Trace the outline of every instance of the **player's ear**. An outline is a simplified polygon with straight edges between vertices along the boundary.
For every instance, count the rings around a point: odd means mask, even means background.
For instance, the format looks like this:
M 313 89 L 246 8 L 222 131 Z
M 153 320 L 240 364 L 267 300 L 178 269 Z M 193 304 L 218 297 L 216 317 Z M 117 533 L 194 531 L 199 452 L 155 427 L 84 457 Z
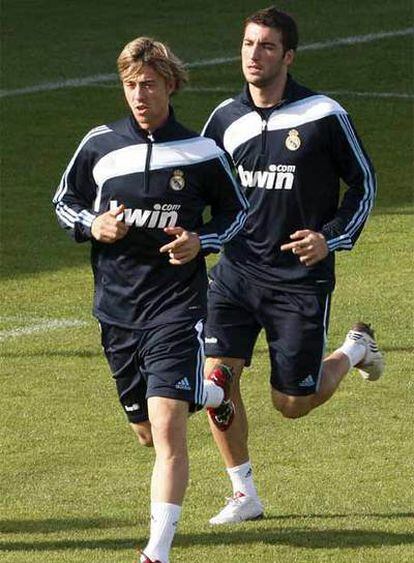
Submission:
M 293 63 L 295 55 L 295 51 L 293 49 L 289 49 L 285 52 L 284 57 L 284 61 L 287 66 L 289 66 Z
M 175 92 L 176 88 L 176 84 L 174 80 L 171 80 L 167 81 L 167 87 L 168 95 L 170 95 L 170 96 Z

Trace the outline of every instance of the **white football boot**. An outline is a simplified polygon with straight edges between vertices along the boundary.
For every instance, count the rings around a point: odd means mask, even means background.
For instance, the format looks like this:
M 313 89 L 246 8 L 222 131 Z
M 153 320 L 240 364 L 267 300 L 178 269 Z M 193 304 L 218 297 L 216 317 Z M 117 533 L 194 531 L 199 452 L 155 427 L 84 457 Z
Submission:
M 361 361 L 355 366 L 363 378 L 369 381 L 374 381 L 379 379 L 383 374 L 385 367 L 385 362 L 383 356 L 379 350 L 374 337 L 374 332 L 369 324 L 361 322 L 357 322 L 348 333 L 346 339 L 350 339 L 358 344 L 364 345 L 366 350 L 365 355 Z
M 226 524 L 234 524 L 250 520 L 255 520 L 263 518 L 263 506 L 258 497 L 247 496 L 241 492 L 237 492 L 233 497 L 227 499 L 227 504 L 218 514 L 210 519 L 209 523 L 213 525 Z

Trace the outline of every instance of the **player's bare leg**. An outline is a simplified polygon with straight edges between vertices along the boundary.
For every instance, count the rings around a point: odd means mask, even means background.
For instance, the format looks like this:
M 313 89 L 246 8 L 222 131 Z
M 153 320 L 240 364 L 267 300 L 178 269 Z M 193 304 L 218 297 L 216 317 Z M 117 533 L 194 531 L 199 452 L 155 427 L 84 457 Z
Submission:
M 153 447 L 153 440 L 152 436 L 151 425 L 149 421 L 138 423 L 129 423 L 138 440 L 141 445 L 148 447 Z
M 214 517 L 210 519 L 210 524 L 218 524 L 233 523 L 261 517 L 263 513 L 263 508 L 257 494 L 252 475 L 252 470 L 249 458 L 248 447 L 248 424 L 245 409 L 240 390 L 240 378 L 245 363 L 243 359 L 231 358 L 207 358 L 205 368 L 206 378 L 217 366 L 224 365 L 232 369 L 233 373 L 233 381 L 231 391 L 231 398 L 235 407 L 234 419 L 230 427 L 224 432 L 218 428 L 209 417 L 210 428 L 227 469 L 228 474 L 232 482 L 233 494 L 224 509 Z
M 151 560 L 168 561 L 169 553 L 181 512 L 181 508 L 188 481 L 187 425 L 188 413 L 188 403 L 182 401 L 160 397 L 149 397 L 148 402 L 148 410 L 156 456 L 151 483 L 151 529 L 149 542 L 144 549 L 145 555 Z
M 151 427 L 151 423 L 148 421 L 137 423 L 130 423 L 130 426 L 137 438 L 140 444 L 147 447 L 153 447 L 153 440 Z M 207 390 L 207 386 L 205 386 L 206 406 L 211 404 L 215 404 L 214 401 L 219 402 L 216 397 L 222 397 L 214 384 L 212 389 L 211 385 Z
M 285 394 L 273 389 L 271 391 L 273 404 L 276 409 L 281 412 L 284 417 L 289 418 L 299 418 L 306 415 L 312 410 L 329 400 L 338 388 L 341 382 L 350 369 L 350 363 L 348 357 L 341 352 L 336 351 L 324 359 L 320 386 L 318 391 L 312 395 L 304 396 L 294 396 Z
M 249 459 L 247 442 L 248 438 L 248 426 L 246 414 L 240 391 L 240 379 L 245 360 L 232 358 L 206 358 L 205 369 L 205 377 L 219 365 L 225 365 L 232 369 L 234 377 L 230 393 L 235 407 L 235 412 L 233 421 L 230 427 L 224 432 L 220 431 L 211 420 L 209 416 L 209 422 L 212 434 L 225 463 L 226 467 L 233 467 L 244 463 Z
M 286 418 L 298 418 L 304 416 L 330 399 L 336 391 L 345 376 L 351 368 L 356 367 L 363 378 L 369 381 L 376 381 L 384 372 L 384 360 L 375 340 L 373 331 L 367 323 L 357 322 L 348 333 L 344 343 L 340 348 L 336 350 L 323 361 L 323 367 L 320 385 L 317 393 L 307 396 L 289 396 L 272 388 L 272 401 L 276 409 L 280 411 Z

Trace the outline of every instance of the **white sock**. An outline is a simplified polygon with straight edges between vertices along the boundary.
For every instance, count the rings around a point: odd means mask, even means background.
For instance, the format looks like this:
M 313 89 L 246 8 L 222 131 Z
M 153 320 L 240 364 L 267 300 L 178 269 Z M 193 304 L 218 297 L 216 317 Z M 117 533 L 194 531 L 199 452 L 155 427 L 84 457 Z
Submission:
M 169 559 L 169 554 L 176 529 L 180 516 L 182 507 L 171 503 L 155 502 L 151 502 L 151 515 L 150 538 L 148 544 L 143 550 L 146 556 L 154 560 L 159 560 L 163 563 L 168 563 Z
M 357 343 L 357 342 L 347 338 L 343 344 L 338 350 L 343 353 L 348 357 L 351 367 L 355 366 L 362 361 L 365 356 L 366 352 L 366 348 L 364 344 Z
M 257 497 L 257 491 L 253 480 L 252 471 L 252 467 L 250 461 L 244 462 L 244 464 L 230 468 L 227 468 L 227 471 L 232 483 L 233 489 L 233 494 L 240 492 L 247 496 L 252 496 Z
M 218 386 L 212 381 L 204 380 L 203 399 L 203 403 L 205 407 L 212 407 L 214 408 L 220 406 L 224 398 L 224 392 L 222 388 Z

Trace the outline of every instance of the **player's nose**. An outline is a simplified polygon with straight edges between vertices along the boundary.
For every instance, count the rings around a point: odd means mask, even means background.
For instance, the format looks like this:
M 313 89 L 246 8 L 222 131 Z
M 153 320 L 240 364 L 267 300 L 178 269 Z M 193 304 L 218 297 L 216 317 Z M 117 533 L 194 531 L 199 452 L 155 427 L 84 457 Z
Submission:
M 133 93 L 133 99 L 138 102 L 143 101 L 144 97 L 144 89 L 137 85 L 134 90 Z
M 250 56 L 251 60 L 254 61 L 258 59 L 259 57 L 259 55 L 260 47 L 258 43 L 254 43 L 251 47 Z

